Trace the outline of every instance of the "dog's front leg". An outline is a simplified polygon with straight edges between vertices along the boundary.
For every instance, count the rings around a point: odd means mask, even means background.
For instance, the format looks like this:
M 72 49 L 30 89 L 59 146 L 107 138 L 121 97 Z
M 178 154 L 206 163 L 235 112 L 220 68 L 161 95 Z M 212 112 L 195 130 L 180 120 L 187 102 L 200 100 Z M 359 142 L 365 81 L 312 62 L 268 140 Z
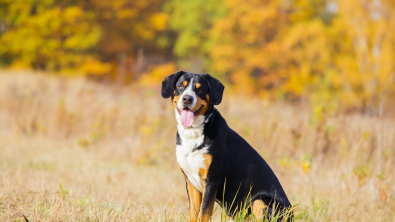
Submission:
M 198 215 L 199 213 L 202 200 L 202 193 L 195 188 L 189 181 L 186 177 L 186 184 L 189 200 L 190 207 L 190 211 L 189 216 L 190 214 L 190 222 L 196 222 L 198 218 Z
M 213 212 L 214 204 L 215 204 L 216 196 L 219 184 L 219 182 L 213 181 L 214 182 L 209 181 L 205 180 L 207 181 L 203 181 L 202 186 L 203 184 L 203 198 L 199 216 L 201 222 L 208 222 Z

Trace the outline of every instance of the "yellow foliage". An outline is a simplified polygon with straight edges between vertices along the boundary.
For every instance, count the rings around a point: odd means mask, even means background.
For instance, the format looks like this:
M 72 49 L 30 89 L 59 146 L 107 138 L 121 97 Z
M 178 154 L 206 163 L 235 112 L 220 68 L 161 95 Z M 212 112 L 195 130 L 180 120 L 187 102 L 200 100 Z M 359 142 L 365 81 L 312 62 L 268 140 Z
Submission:
M 320 97 L 323 103 L 328 102 L 337 94 L 343 103 L 357 107 L 376 105 L 379 97 L 383 91 L 387 92 L 395 85 L 395 81 L 390 78 L 394 75 L 395 65 L 389 58 L 395 59 L 395 36 L 387 30 L 395 27 L 394 4 L 386 0 L 378 5 L 373 0 L 363 5 L 359 0 L 328 2 L 323 0 L 309 1 L 300 0 L 287 3 L 280 1 L 257 1 L 225 0 L 228 12 L 226 16 L 215 21 L 211 30 L 213 45 L 210 55 L 213 70 L 223 76 L 230 76 L 231 83 L 235 84 L 237 88 L 248 89 L 252 93 L 259 91 L 267 91 L 275 93 L 284 92 L 294 96 Z
M 169 19 L 167 14 L 163 13 L 156 13 L 151 16 L 150 20 L 153 26 L 158 30 L 164 30 L 166 27 L 168 20 Z
M 145 24 L 137 24 L 134 28 L 134 34 L 145 40 L 150 40 L 154 38 L 155 36 L 155 32 L 147 27 Z
M 303 173 L 308 174 L 311 170 L 311 162 L 307 161 L 303 161 L 302 163 L 302 167 Z
M 302 157 L 301 165 L 303 173 L 307 174 L 310 173 L 312 164 L 312 159 L 311 154 L 308 153 L 306 154 Z
M 65 22 L 70 23 L 71 23 L 75 22 L 78 18 L 79 17 L 83 15 L 83 12 L 81 8 L 76 6 L 72 7 L 70 7 L 66 8 L 62 14 L 63 17 Z
M 120 10 L 116 12 L 116 14 L 119 19 L 123 19 L 132 18 L 136 17 L 138 14 L 137 10 L 133 9 L 122 9 L 124 10 Z
M 147 72 L 142 75 L 138 83 L 144 86 L 155 86 L 161 83 L 165 77 L 177 71 L 176 66 L 174 63 L 170 62 L 165 64 L 152 66 L 150 67 L 150 71 Z
M 107 63 L 103 63 L 97 60 L 90 58 L 89 58 L 82 64 L 80 68 L 80 72 L 93 75 L 100 75 L 107 74 L 109 73 L 111 69 L 111 65 Z
M 284 1 L 280 0 L 263 1 L 257 0 L 246 1 L 242 0 L 185 1 L 181 0 L 129 0 L 53 1 L 0 0 L 0 66 L 60 71 L 77 69 L 86 74 L 104 74 L 110 72 L 110 63 L 114 64 L 111 71 L 118 70 L 121 75 L 129 75 L 129 79 L 141 76 L 140 83 L 144 85 L 158 85 L 164 77 L 180 68 L 194 72 L 209 72 L 228 85 L 226 89 L 266 98 L 308 98 L 314 107 L 338 107 L 337 103 L 350 107 L 367 108 L 377 107 L 386 97 L 395 98 L 395 31 L 395 2 L 391 0 L 370 1 L 350 0 L 345 1 L 311 0 Z M 163 65 L 151 65 L 167 62 Z

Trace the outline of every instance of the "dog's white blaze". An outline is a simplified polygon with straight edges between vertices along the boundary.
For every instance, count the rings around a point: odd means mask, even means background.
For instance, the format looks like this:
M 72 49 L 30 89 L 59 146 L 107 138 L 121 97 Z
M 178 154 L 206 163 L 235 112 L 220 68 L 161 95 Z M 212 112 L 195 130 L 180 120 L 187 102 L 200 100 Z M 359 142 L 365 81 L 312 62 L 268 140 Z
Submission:
M 204 127 L 204 122 L 205 118 L 202 114 L 195 118 L 192 127 L 186 129 L 182 126 L 180 118 L 181 117 L 176 108 L 175 111 L 175 116 L 177 123 L 177 127 L 179 135 L 180 136 L 182 145 L 176 145 L 176 151 L 177 161 L 190 182 L 195 188 L 201 192 L 203 191 L 201 180 L 199 174 L 199 169 L 204 167 L 204 158 L 203 154 L 208 153 L 208 147 L 204 147 L 201 149 L 191 152 L 194 148 L 199 146 L 203 143 L 204 139 L 203 131 Z M 187 108 L 192 109 L 196 105 L 197 99 L 195 92 L 193 90 L 193 77 L 188 86 L 185 90 L 181 95 L 180 99 L 177 104 L 178 109 L 185 109 L 184 104 L 182 101 L 182 97 L 185 95 L 189 95 L 193 97 L 193 103 Z
M 194 148 L 199 146 L 203 143 L 204 139 L 203 131 L 204 125 L 201 125 L 195 128 L 190 128 L 186 129 L 181 125 L 180 120 L 180 116 L 176 110 L 177 129 L 182 142 L 180 143 L 183 145 L 176 145 L 176 151 L 177 161 L 192 185 L 201 192 L 203 191 L 201 180 L 199 174 L 199 169 L 204 167 L 204 158 L 203 154 L 208 153 L 208 147 L 204 147 L 201 149 L 191 152 Z
M 196 94 L 193 90 L 193 78 L 191 78 L 191 81 L 188 86 L 185 90 L 181 95 L 179 100 L 177 103 L 177 107 L 182 110 L 183 109 L 187 107 L 184 107 L 184 103 L 182 101 L 182 97 L 185 95 L 189 95 L 193 97 L 193 103 L 187 108 L 191 109 L 196 106 L 197 100 Z M 206 118 L 202 115 L 198 115 L 200 116 L 194 118 L 194 122 L 192 123 L 192 127 L 196 127 L 202 125 L 205 119 Z M 176 109 L 175 110 L 175 115 L 178 126 L 179 124 L 182 128 L 181 120 L 180 119 L 180 115 Z M 192 133 L 193 135 L 193 131 L 188 133 Z
M 187 107 L 190 109 L 192 109 L 196 104 L 197 100 L 195 92 L 193 90 L 193 78 L 191 78 L 191 81 L 188 86 L 181 95 L 177 105 L 179 109 L 187 108 L 183 106 L 185 105 L 184 104 L 182 100 L 182 99 L 184 95 L 188 95 L 193 97 L 193 103 Z

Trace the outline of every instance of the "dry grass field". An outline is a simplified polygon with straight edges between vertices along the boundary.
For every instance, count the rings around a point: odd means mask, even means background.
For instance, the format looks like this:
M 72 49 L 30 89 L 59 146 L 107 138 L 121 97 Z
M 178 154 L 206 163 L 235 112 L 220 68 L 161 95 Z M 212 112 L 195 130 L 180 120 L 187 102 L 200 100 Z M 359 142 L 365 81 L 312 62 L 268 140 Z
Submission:
M 158 88 L 143 88 L 136 86 L 113 85 L 94 83 L 81 79 L 72 79 L 47 75 L 0 71 L 0 221 L 24 221 L 23 214 L 30 221 L 188 221 L 188 203 L 184 179 L 175 160 L 175 135 L 176 131 L 173 108 L 170 102 L 161 98 Z M 295 208 L 296 221 L 395 221 L 395 117 L 387 113 L 381 118 L 367 115 L 318 112 L 306 106 L 264 102 L 258 99 L 230 95 L 225 91 L 223 103 L 217 107 L 232 128 L 246 139 L 267 161 L 278 177 Z M 218 206 L 212 221 L 221 221 L 221 210 Z

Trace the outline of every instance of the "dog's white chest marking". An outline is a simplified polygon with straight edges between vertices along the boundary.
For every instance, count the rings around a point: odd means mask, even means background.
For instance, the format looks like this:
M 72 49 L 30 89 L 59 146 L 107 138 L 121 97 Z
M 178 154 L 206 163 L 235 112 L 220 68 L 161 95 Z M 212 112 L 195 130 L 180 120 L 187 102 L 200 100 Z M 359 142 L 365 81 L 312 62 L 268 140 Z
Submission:
M 204 167 L 204 154 L 208 152 L 208 147 L 204 147 L 201 149 L 193 151 L 194 148 L 199 146 L 203 143 L 204 139 L 203 130 L 203 126 L 197 128 L 185 129 L 182 126 L 178 125 L 178 132 L 181 138 L 181 145 L 176 145 L 176 152 L 177 160 L 184 173 L 192 185 L 201 192 L 203 191 L 201 180 L 199 174 L 199 169 Z

